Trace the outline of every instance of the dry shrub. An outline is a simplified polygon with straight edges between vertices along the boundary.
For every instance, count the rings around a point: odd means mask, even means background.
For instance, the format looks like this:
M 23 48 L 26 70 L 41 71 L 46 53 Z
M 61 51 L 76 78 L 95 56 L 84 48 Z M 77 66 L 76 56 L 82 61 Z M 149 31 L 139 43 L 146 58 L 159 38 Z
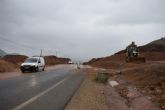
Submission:
M 106 83 L 108 80 L 108 75 L 104 73 L 99 73 L 96 75 L 94 80 L 97 82 L 102 83 Z

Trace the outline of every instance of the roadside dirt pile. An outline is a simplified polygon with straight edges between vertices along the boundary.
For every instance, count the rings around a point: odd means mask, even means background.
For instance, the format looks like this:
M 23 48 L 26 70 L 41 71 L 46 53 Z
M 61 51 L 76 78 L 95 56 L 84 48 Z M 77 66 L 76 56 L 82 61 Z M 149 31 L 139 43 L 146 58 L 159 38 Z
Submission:
M 48 65 L 52 65 L 61 64 L 65 64 L 69 62 L 71 60 L 68 58 L 60 58 L 52 55 L 50 56 L 44 56 L 44 58 L 47 66 Z M 25 61 L 26 57 L 27 58 L 29 57 L 22 55 L 7 55 L 2 58 L 2 59 L 8 62 L 10 62 L 14 64 L 20 65 L 21 63 Z
M 18 64 L 18 65 L 23 62 L 24 62 L 25 59 L 28 58 L 27 56 L 23 55 L 7 55 L 2 58 L 2 59 L 9 62 L 16 64 Z
M 130 63 L 126 63 L 125 60 L 125 54 L 115 54 L 117 55 L 107 56 L 109 57 L 99 58 L 93 59 L 90 61 L 83 64 L 88 65 L 90 65 L 96 67 L 108 69 L 116 69 L 129 68 L 138 66 L 140 64 Z
M 139 47 L 140 54 L 141 56 L 146 58 L 146 60 L 151 61 L 160 61 L 165 60 L 165 38 L 163 38 L 153 41 L 152 42 L 147 44 L 143 46 L 139 46 L 138 49 Z M 125 50 L 123 50 L 117 53 L 115 54 L 121 54 L 125 53 Z
M 119 71 L 122 73 L 120 75 L 114 76 L 114 79 L 112 78 L 111 80 L 115 80 L 120 83 L 119 84 L 118 88 L 114 88 L 116 89 L 114 93 L 115 95 L 117 91 L 118 93 L 122 98 L 126 104 L 127 110 L 131 107 L 137 108 L 136 110 L 142 110 L 141 107 L 144 110 L 156 110 L 158 109 L 154 109 L 153 105 L 156 107 L 161 108 L 161 110 L 165 110 L 165 38 L 160 39 L 152 42 L 146 45 L 142 46 L 139 47 L 140 53 L 140 57 L 145 57 L 146 59 L 146 63 L 139 63 L 141 64 L 133 63 L 126 63 L 125 60 L 125 50 L 123 50 L 111 56 L 100 58 L 95 58 L 83 64 L 85 64 L 90 65 L 95 67 L 104 68 L 110 71 L 114 69 L 115 70 Z M 120 100 L 116 99 L 113 96 L 113 101 L 109 101 L 112 102 L 116 100 L 118 101 Z M 149 107 L 151 109 L 144 109 L 145 107 Z M 106 89 L 111 92 L 112 92 L 112 89 Z M 112 98 L 108 98 L 108 99 L 112 99 Z M 118 109 L 113 109 L 116 110 Z
M 151 65 L 146 65 L 139 67 L 141 68 L 132 69 L 122 72 L 122 76 L 121 77 L 125 79 L 125 80 L 129 82 L 126 82 L 135 85 L 137 90 L 141 92 L 144 96 L 146 96 L 153 102 L 158 104 L 162 110 L 165 110 L 165 64 L 149 64 Z
M 10 62 L 8 62 L 2 59 L 0 59 L 0 72 L 8 72 L 13 70 L 17 68 L 19 66 Z
M 153 41 L 143 46 L 140 46 L 138 47 L 140 52 L 165 52 L 165 37 L 162 38 L 154 41 Z M 117 54 L 125 53 L 125 50 L 122 50 L 116 53 Z
M 13 69 L 19 68 L 20 64 L 27 58 L 27 56 L 21 55 L 7 55 L 5 56 L 0 58 L 0 71 L 1 73 L 5 72 L 9 72 L 15 70 Z
M 62 58 L 51 55 L 52 56 L 44 56 L 45 61 L 46 65 L 51 65 L 64 64 L 69 64 L 67 63 L 71 60 L 68 58 Z
M 106 90 L 105 95 L 107 98 L 107 102 L 112 110 L 121 110 L 165 110 L 165 62 L 154 62 L 156 63 L 151 62 L 149 63 L 141 64 L 137 66 L 131 68 L 115 69 L 108 69 L 103 71 L 109 74 L 109 80 L 107 86 L 106 84 L 105 92 Z M 113 81 L 115 81 L 119 84 L 113 87 L 111 83 Z M 113 71 L 116 71 L 116 74 L 111 75 L 110 73 L 113 73 Z M 117 74 L 118 71 L 120 71 L 120 74 Z
M 140 51 L 145 52 L 165 52 L 165 38 L 161 38 L 161 39 L 156 40 L 146 45 L 142 46 L 139 47 Z
M 165 52 L 144 52 L 140 54 L 142 55 L 141 56 L 145 57 L 147 61 L 165 61 Z M 165 48 L 165 47 L 164 46 L 164 48 Z
M 5 56 L 0 58 L 0 72 L 7 72 L 15 70 L 13 69 L 18 69 L 20 67 L 21 63 L 25 61 L 26 57 L 27 59 L 28 57 L 24 55 L 7 55 Z M 44 56 L 45 62 L 47 66 L 61 64 L 69 64 L 67 63 L 71 60 L 68 58 L 62 58 L 51 55 L 52 56 Z
M 165 38 L 160 38 L 162 39 L 156 40 L 146 45 L 142 46 L 139 47 L 140 55 L 140 57 L 145 57 L 146 59 L 146 61 L 165 61 Z M 124 64 L 125 62 L 125 50 L 121 50 L 123 51 L 120 51 L 111 56 L 100 58 L 94 58 L 88 62 L 84 63 L 85 64 L 91 65 L 93 66 L 100 67 L 108 69 L 117 68 Z M 127 68 L 127 65 L 126 66 Z M 132 65 L 131 66 L 132 68 Z

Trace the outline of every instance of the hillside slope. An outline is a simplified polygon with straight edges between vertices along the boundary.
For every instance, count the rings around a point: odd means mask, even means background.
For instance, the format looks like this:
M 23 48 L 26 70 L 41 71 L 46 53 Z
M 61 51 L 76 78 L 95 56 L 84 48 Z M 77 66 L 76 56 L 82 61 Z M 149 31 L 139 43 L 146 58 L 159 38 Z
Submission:
M 165 52 L 165 38 L 161 38 L 161 39 L 156 40 L 146 45 L 138 47 L 140 48 L 138 49 L 142 52 Z
M 27 56 L 23 55 L 7 55 L 2 58 L 2 59 L 9 62 L 16 64 L 18 64 L 24 62 L 25 59 L 28 58 Z
M 18 68 L 18 65 L 15 64 L 4 60 L 2 59 L 0 59 L 0 73 L 3 72 L 7 72 L 12 71 L 17 68 Z
M 155 40 L 145 45 L 141 46 L 138 47 L 140 52 L 165 52 L 165 37 L 162 38 L 157 40 Z M 122 50 L 116 53 L 117 54 L 125 53 L 125 50 Z
M 138 49 L 139 47 L 140 55 L 141 57 L 145 57 L 147 61 L 165 61 L 165 38 L 161 38 L 161 39 L 156 40 L 143 46 L 139 46 Z M 123 50 L 118 52 L 113 55 L 105 57 L 99 58 L 95 58 L 91 59 L 89 62 L 83 63 L 86 64 L 99 67 L 108 68 L 117 68 L 125 62 L 125 50 Z M 132 65 L 127 64 L 126 67 L 130 67 Z M 131 64 L 135 66 L 137 65 L 135 64 Z
M 67 63 L 71 60 L 68 58 L 62 58 L 51 55 L 49 56 L 44 56 L 45 61 L 46 65 L 51 65 L 64 64 L 69 64 Z

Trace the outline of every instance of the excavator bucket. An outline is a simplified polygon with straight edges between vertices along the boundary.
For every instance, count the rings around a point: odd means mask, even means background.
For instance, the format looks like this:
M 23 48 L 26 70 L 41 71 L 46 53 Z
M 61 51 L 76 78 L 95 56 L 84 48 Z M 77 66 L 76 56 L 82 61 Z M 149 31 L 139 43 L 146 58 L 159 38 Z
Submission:
M 143 57 L 135 57 L 131 58 L 127 57 L 126 60 L 127 63 L 145 63 L 146 61 L 147 60 Z

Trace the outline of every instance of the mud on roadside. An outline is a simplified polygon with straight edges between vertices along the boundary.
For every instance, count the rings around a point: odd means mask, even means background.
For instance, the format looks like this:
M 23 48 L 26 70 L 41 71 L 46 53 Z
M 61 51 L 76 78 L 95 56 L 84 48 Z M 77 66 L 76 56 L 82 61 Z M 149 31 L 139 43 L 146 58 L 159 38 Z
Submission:
M 117 103 L 122 104 L 117 106 L 121 106 L 126 106 L 125 109 L 122 107 L 124 109 L 122 110 L 161 110 L 165 110 L 165 77 L 164 79 L 165 71 L 165 65 L 159 64 L 160 65 L 155 64 L 157 65 L 150 65 L 139 68 L 134 69 L 126 71 L 123 71 L 121 75 L 117 75 L 110 77 L 112 79 L 117 81 L 120 85 L 113 88 L 111 87 L 109 87 L 107 94 L 110 93 L 112 94 L 108 95 L 106 95 L 110 98 L 114 98 L 112 95 L 114 95 L 111 93 L 113 89 L 117 95 L 115 95 L 115 97 L 117 99 L 111 100 L 114 101 L 116 100 L 120 102 Z M 118 110 L 116 107 L 114 110 Z M 117 100 L 118 99 L 119 99 L 121 100 Z

